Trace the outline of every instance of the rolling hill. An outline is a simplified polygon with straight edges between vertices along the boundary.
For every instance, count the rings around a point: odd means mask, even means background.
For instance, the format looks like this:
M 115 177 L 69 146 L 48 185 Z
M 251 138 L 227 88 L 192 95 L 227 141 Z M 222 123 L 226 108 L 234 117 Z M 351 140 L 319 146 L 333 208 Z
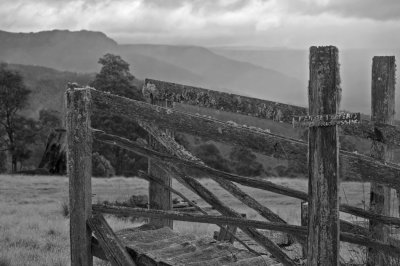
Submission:
M 141 79 L 148 77 L 185 84 L 212 88 L 257 97 L 266 97 L 270 99 L 294 103 L 305 97 L 299 87 L 299 80 L 283 74 L 278 71 L 266 68 L 246 62 L 243 62 L 218 55 L 205 48 L 192 46 L 142 45 L 120 45 L 100 32 L 80 31 L 76 32 L 55 30 L 35 33 L 22 33 L 0 32 L 0 60 L 15 64 L 38 65 L 67 71 L 91 73 L 99 70 L 98 59 L 107 52 L 118 54 L 131 65 L 133 74 Z
M 352 49 L 350 50 L 340 50 L 339 61 L 341 65 L 342 95 L 342 99 L 341 108 L 347 110 L 360 112 L 370 114 L 371 90 L 371 69 L 373 56 L 390 55 L 394 55 L 400 59 L 400 50 L 378 50 Z M 308 78 L 308 50 L 296 50 L 279 48 L 273 49 L 261 49 L 220 47 L 211 49 L 213 52 L 232 59 L 247 62 L 267 68 L 276 70 L 296 78 L 300 83 L 302 88 L 307 88 Z M 397 119 L 400 119 L 400 104 L 397 104 Z M 396 101 L 400 102 L 400 94 L 396 93 Z M 306 89 L 304 89 L 302 94 L 306 94 Z M 396 76 L 400 75 L 399 69 Z M 398 85 L 396 90 L 399 91 Z

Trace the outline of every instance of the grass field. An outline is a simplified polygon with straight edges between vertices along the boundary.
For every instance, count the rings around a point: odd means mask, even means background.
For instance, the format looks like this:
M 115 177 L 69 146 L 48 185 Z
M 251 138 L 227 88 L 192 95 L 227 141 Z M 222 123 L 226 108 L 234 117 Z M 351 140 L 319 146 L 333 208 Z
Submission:
M 0 266 L 18 265 L 69 265 L 69 246 L 68 219 L 63 214 L 68 198 L 68 180 L 64 177 L 38 176 L 0 175 Z M 146 181 L 135 178 L 112 178 L 110 179 L 93 179 L 93 202 L 112 201 L 122 201 L 127 199 L 132 195 L 147 194 L 148 185 Z M 300 224 L 300 201 L 295 199 L 255 189 L 244 188 L 244 190 L 277 213 L 284 219 L 292 224 Z M 370 190 L 367 184 L 351 182 L 342 183 L 341 194 L 341 201 L 363 207 L 364 196 Z M 243 213 L 247 213 L 247 217 L 253 219 L 261 218 L 254 212 L 250 210 L 220 188 L 212 180 L 204 179 L 202 183 L 213 191 L 226 203 L 233 208 Z M 213 225 L 199 224 L 180 222 L 175 222 L 174 229 L 183 232 L 193 232 L 199 235 L 210 234 L 218 228 Z M 307 181 L 300 179 L 275 179 L 271 181 L 305 191 L 307 187 Z M 131 222 L 112 217 L 106 217 L 111 226 L 116 230 L 132 226 Z M 190 198 L 196 200 L 200 206 L 206 206 L 205 203 L 178 183 L 172 184 Z M 95 265 L 107 265 L 96 259 Z M 343 217 L 350 220 L 354 219 L 350 217 Z

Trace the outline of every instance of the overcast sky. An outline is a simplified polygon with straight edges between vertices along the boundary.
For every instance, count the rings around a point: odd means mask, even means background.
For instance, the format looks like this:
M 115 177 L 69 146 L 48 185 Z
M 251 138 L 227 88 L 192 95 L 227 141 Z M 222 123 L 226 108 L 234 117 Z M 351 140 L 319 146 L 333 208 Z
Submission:
M 83 29 L 101 31 L 120 43 L 150 43 L 189 44 L 211 46 L 247 46 L 307 48 L 311 45 L 321 45 L 332 44 L 344 48 L 400 48 L 400 0 L 31 0 L 0 0 L 0 30 L 16 32 L 32 32 L 55 29 L 79 30 Z

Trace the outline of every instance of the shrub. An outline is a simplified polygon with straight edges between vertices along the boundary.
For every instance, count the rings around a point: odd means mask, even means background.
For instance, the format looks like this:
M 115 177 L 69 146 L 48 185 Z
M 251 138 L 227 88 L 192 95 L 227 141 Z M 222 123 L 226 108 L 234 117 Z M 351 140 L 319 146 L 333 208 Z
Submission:
M 208 144 L 204 144 L 197 146 L 194 150 L 194 155 L 198 157 L 205 163 L 209 166 L 216 169 L 224 171 L 230 172 L 231 170 L 229 166 L 229 162 L 224 158 L 223 158 L 218 149 L 215 145 L 211 143 L 206 143 Z
M 64 200 L 61 204 L 60 209 L 61 207 L 61 213 L 63 217 L 68 218 L 69 216 L 69 205 L 68 201 Z
M 114 175 L 115 173 L 114 169 L 109 161 L 103 156 L 96 152 L 92 154 L 92 175 L 95 177 L 110 177 Z
M 231 163 L 232 167 L 235 171 L 237 174 L 247 176 L 260 176 L 264 171 L 263 167 L 261 163 L 257 162 L 255 154 L 254 154 L 248 149 L 241 147 L 234 147 L 229 156 L 232 162 Z

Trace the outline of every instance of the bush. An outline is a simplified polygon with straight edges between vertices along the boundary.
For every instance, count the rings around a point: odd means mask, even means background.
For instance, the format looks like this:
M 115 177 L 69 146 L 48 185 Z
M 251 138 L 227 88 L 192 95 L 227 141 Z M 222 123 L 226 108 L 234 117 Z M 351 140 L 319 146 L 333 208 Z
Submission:
M 7 170 L 7 164 L 6 166 L 7 160 L 7 156 L 5 152 L 0 152 L 0 173 L 5 173 Z
M 211 143 L 201 145 L 197 146 L 194 150 L 194 155 L 198 157 L 205 163 L 209 166 L 218 170 L 220 170 L 230 172 L 231 170 L 229 166 L 229 162 L 224 158 L 223 158 L 218 149 L 215 145 Z
M 257 161 L 256 155 L 254 154 L 248 149 L 241 147 L 235 147 L 231 152 L 229 156 L 232 162 L 231 163 L 232 167 L 235 171 L 237 174 L 247 176 L 260 176 L 264 171 L 262 164 L 258 162 Z
M 110 177 L 115 175 L 115 173 L 114 169 L 109 161 L 103 156 L 96 152 L 92 154 L 92 175 L 95 177 Z
M 60 207 L 61 209 L 61 213 L 63 217 L 68 218 L 69 216 L 69 204 L 67 200 L 65 200 L 61 203 Z

